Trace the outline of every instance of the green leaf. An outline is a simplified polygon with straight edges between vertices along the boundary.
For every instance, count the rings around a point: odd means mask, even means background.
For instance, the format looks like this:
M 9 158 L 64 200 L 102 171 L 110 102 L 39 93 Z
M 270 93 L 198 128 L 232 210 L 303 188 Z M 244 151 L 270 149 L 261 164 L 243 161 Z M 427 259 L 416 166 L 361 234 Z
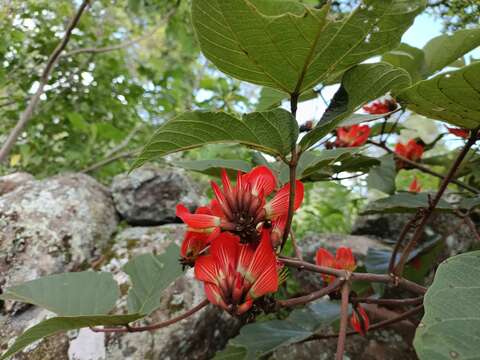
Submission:
M 421 74 L 424 72 L 425 64 L 425 56 L 424 52 L 420 49 L 411 46 L 407 44 L 402 43 L 395 49 L 387 53 L 382 56 L 382 61 L 389 63 L 399 68 L 406 70 L 409 74 L 413 82 L 414 83 L 423 79 Z
M 401 89 L 407 87 L 411 83 L 409 74 L 404 69 L 396 68 L 391 64 L 379 62 L 379 63 L 358 65 L 346 72 L 342 80 L 342 84 L 340 88 L 334 96 L 331 103 L 315 128 L 304 136 L 299 145 L 304 149 L 308 149 L 345 119 L 366 103 L 379 97 L 384 95 L 389 91 L 393 89 Z
M 396 166 L 395 161 L 393 155 L 389 154 L 384 156 L 380 158 L 381 164 L 372 168 L 368 174 L 367 183 L 368 187 L 379 190 L 387 194 L 393 194 L 395 191 Z
M 424 46 L 423 50 L 425 54 L 426 69 L 424 75 L 426 77 L 450 65 L 467 53 L 479 46 L 480 46 L 480 28 L 476 28 L 474 29 L 469 29 L 459 30 L 450 35 L 446 34 L 433 38 Z
M 480 63 L 475 63 L 455 71 L 440 74 L 431 79 L 427 80 L 421 81 L 399 93 L 397 97 L 399 101 L 417 113 L 433 119 L 438 119 L 460 127 L 472 129 L 480 125 Z
M 215 354 L 214 360 L 241 360 L 245 359 L 247 355 L 247 351 L 246 348 L 239 346 L 228 345 L 225 349 Z
M 425 5 L 425 0 L 367 0 L 348 16 L 339 21 L 328 15 L 329 5 L 317 9 L 292 1 L 262 0 L 193 0 L 192 7 L 193 24 L 203 53 L 224 73 L 245 81 L 277 89 L 290 94 L 299 94 L 367 59 L 385 52 L 397 46 L 403 34 L 411 25 L 416 15 L 422 11 Z
M 181 267 L 178 262 L 180 248 L 175 244 L 171 244 L 162 255 L 156 256 L 152 254 L 144 254 L 135 257 L 126 264 L 123 269 L 130 277 L 132 283 L 132 287 L 129 292 L 127 302 L 129 312 L 149 315 L 160 306 L 160 301 L 161 293 L 177 278 L 182 274 Z
M 436 360 L 467 359 L 479 359 L 480 348 L 480 250 L 452 257 L 443 262 L 437 270 L 433 283 L 429 288 L 424 299 L 425 314 L 415 334 L 414 347 L 420 359 Z
M 265 87 L 261 91 L 259 101 L 256 107 L 256 111 L 266 111 L 281 105 L 282 101 L 289 99 L 290 95 L 286 93 L 270 88 Z M 299 99 L 300 102 L 315 99 L 318 95 L 312 88 L 301 95 Z
M 63 317 L 55 317 L 44 321 L 30 328 L 17 338 L 15 342 L 0 358 L 0 360 L 4 360 L 20 351 L 29 345 L 40 339 L 62 332 L 86 327 L 90 327 L 103 325 L 108 326 L 116 326 L 125 325 L 143 317 L 137 314 L 132 314 L 130 315 L 94 315 Z
M 238 348 L 243 348 L 247 349 L 246 356 L 242 357 L 238 355 L 232 359 L 256 359 L 273 351 L 281 347 L 301 341 L 307 338 L 323 327 L 329 326 L 339 318 L 340 310 L 339 304 L 335 302 L 321 300 L 310 304 L 307 308 L 294 310 L 286 320 L 273 320 L 249 324 L 243 327 L 240 331 L 240 335 L 230 340 L 227 353 L 221 354 L 224 356 L 230 352 L 236 354 L 240 352 Z
M 248 162 L 241 160 L 215 159 L 211 160 L 203 160 L 181 161 L 177 161 L 171 162 L 172 165 L 180 167 L 184 169 L 201 173 L 212 176 L 217 176 L 218 178 L 221 174 L 221 169 L 225 169 L 230 176 L 235 176 L 238 170 L 243 172 L 247 172 L 251 170 L 252 166 Z
M 55 313 L 62 316 L 88 315 L 106 314 L 113 309 L 114 305 L 120 294 L 117 284 L 110 273 L 87 271 L 85 272 L 67 273 L 47 276 L 6 289 L 0 297 L 3 300 L 11 300 L 24 302 L 42 307 Z
M 427 193 L 416 193 L 402 192 L 371 202 L 368 206 L 362 213 L 365 214 L 390 213 L 399 213 L 416 212 L 418 208 L 429 208 L 429 199 Z M 446 201 L 441 198 L 437 206 L 436 205 L 435 211 L 453 211 L 453 207 Z
M 480 206 L 480 196 L 475 196 L 477 197 L 466 198 L 462 199 L 462 200 L 459 205 L 459 208 L 463 209 L 467 209 L 469 210 L 476 207 Z
M 243 119 L 239 119 L 225 113 L 203 112 L 199 111 L 184 113 L 167 122 L 157 130 L 136 161 L 133 167 L 137 167 L 149 160 L 175 152 L 187 150 L 214 143 L 239 143 L 272 155 L 283 157 L 291 152 L 298 136 L 298 124 L 289 112 L 281 108 L 266 112 L 257 112 L 246 115 Z
M 337 127 L 345 127 L 372 121 L 380 119 L 382 119 L 391 115 L 397 111 L 392 111 L 392 112 L 381 114 L 353 114 L 348 117 L 340 122 Z

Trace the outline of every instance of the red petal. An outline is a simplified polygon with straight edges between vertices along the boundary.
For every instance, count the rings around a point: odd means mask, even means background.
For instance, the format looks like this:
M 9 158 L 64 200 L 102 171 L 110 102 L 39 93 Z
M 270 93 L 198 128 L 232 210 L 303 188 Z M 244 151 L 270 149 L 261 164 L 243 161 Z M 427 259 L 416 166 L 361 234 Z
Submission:
M 399 155 L 406 157 L 407 150 L 405 145 L 401 143 L 397 143 L 395 146 L 395 147 L 394 151 Z
M 369 320 L 368 316 L 366 312 L 361 306 L 357 306 L 354 310 L 353 312 L 350 320 L 352 328 L 359 333 L 364 336 L 365 336 L 368 331 L 370 323 Z
M 234 272 L 237 267 L 237 262 L 240 249 L 240 239 L 236 236 L 228 232 L 222 232 L 217 238 L 213 240 L 211 244 L 210 251 L 211 255 L 215 258 L 216 263 L 220 271 L 222 271 L 225 276 L 227 276 Z
M 276 256 L 274 251 L 272 247 L 269 233 L 266 230 L 262 232 L 262 237 L 258 246 L 248 267 L 245 277 L 248 282 L 252 284 L 256 282 L 260 277 L 263 273 L 271 271 L 272 268 L 276 274 Z
M 459 137 L 466 139 L 468 139 L 470 134 L 469 130 L 460 128 L 455 128 L 447 127 L 447 130 L 452 134 Z
M 269 203 L 265 205 L 265 209 L 267 214 L 267 218 L 273 219 L 288 214 L 290 186 L 289 183 L 283 186 Z M 301 204 L 303 200 L 304 194 L 304 187 L 302 182 L 296 179 L 296 187 L 294 205 L 294 210 L 298 209 Z
M 246 273 L 253 258 L 255 251 L 255 247 L 251 244 L 241 244 L 240 247 L 239 256 L 237 266 L 237 272 L 245 276 Z
M 200 256 L 197 260 L 195 264 L 194 271 L 196 279 L 205 282 L 216 284 L 218 284 L 220 279 L 220 271 L 216 262 L 215 258 L 211 255 L 206 255 L 204 256 Z
M 207 245 L 209 241 L 209 235 L 202 233 L 192 232 L 188 231 L 185 235 L 185 237 L 182 243 L 181 250 L 181 257 L 186 258 L 193 258 L 197 256 Z
M 207 228 L 216 227 L 220 225 L 220 219 L 219 217 L 206 214 L 202 213 L 191 214 L 185 206 L 181 204 L 178 204 L 176 210 L 176 216 L 182 219 L 182 221 L 188 225 L 193 228 L 202 228 L 200 229 Z
M 251 308 L 253 304 L 253 300 L 251 299 L 250 299 L 246 301 L 241 305 L 237 307 L 236 312 L 237 315 L 241 315 L 247 311 Z
M 335 258 L 334 257 L 329 251 L 324 248 L 320 248 L 317 250 L 316 257 L 316 263 L 318 266 L 329 267 L 334 267 L 335 262 Z
M 418 193 L 421 192 L 421 186 L 418 181 L 417 177 L 415 176 L 413 180 L 409 186 L 409 191 L 412 192 Z
M 224 192 L 227 193 L 232 191 L 232 188 L 230 180 L 227 173 L 225 169 L 222 169 L 221 172 L 221 179 L 223 186 Z
M 250 185 L 251 191 L 253 195 L 258 196 L 263 192 L 263 196 L 268 196 L 275 189 L 276 185 L 276 179 L 272 171 L 266 166 L 258 166 L 243 176 L 244 180 Z
M 222 297 L 220 289 L 216 285 L 209 283 L 205 283 L 204 286 L 206 296 L 209 301 L 213 304 L 221 307 L 226 310 L 228 310 L 228 307 Z
M 337 249 L 336 256 L 336 262 L 337 268 L 344 269 L 349 271 L 353 271 L 356 267 L 356 262 L 351 249 L 346 247 L 341 247 Z
M 277 291 L 279 282 L 277 268 L 275 261 L 269 263 L 264 265 L 263 271 L 253 284 L 249 292 L 252 298 L 257 298 L 262 296 L 268 293 L 273 293 Z
M 271 236 L 272 246 L 275 248 L 279 246 L 281 242 L 284 232 L 286 225 L 287 220 L 287 216 L 282 216 L 272 221 L 272 229 Z

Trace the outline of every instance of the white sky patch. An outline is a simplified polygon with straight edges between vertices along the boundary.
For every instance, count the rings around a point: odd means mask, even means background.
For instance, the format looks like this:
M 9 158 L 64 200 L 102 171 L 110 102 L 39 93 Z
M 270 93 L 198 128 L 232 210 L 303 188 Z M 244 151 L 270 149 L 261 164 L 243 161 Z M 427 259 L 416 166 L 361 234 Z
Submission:
M 82 80 L 81 81 L 84 86 L 88 86 L 93 82 L 94 78 L 91 73 L 87 72 L 82 72 L 81 75 Z

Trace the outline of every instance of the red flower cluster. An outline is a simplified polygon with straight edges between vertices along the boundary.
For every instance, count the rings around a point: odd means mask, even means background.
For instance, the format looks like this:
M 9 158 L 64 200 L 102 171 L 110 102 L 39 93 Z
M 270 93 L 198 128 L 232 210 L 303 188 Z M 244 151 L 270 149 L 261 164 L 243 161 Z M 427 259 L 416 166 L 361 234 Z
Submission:
M 341 269 L 350 271 L 354 271 L 356 267 L 356 262 L 351 249 L 346 247 L 339 247 L 336 252 L 335 258 L 328 250 L 322 248 L 318 249 L 316 255 L 316 263 L 318 266 L 331 267 L 329 268 Z M 334 280 L 334 275 L 321 274 L 324 282 L 329 283 Z
M 412 182 L 410 183 L 409 188 L 409 192 L 417 193 L 421 192 L 421 186 L 416 176 L 415 176 Z
M 188 226 L 181 250 L 181 264 L 195 266 L 195 277 L 204 283 L 206 295 L 210 302 L 219 306 L 233 314 L 239 315 L 250 309 L 255 299 L 277 290 L 279 280 L 276 255 L 274 248 L 279 243 L 285 229 L 288 214 L 290 185 L 284 185 L 268 202 L 268 197 L 273 194 L 277 186 L 277 179 L 267 166 L 260 166 L 245 174 L 238 173 L 236 184 L 232 184 L 225 170 L 222 171 L 222 188 L 216 183 L 211 183 L 215 196 L 208 206 L 200 207 L 193 214 L 182 204 L 177 205 L 176 213 Z M 294 209 L 298 208 L 303 200 L 304 190 L 303 185 L 300 181 L 296 181 Z
M 357 305 L 353 308 L 353 312 L 351 317 L 350 320 L 351 325 L 354 330 L 363 336 L 365 336 L 368 330 L 370 323 L 368 316 L 364 308 L 359 305 Z
M 423 155 L 424 149 L 423 145 L 417 143 L 414 139 L 410 139 L 406 144 L 401 143 L 397 143 L 395 147 L 395 153 L 408 159 L 414 161 L 419 161 Z M 397 169 L 405 168 L 406 164 L 401 161 L 397 161 Z
M 450 133 L 456 136 L 460 137 L 464 139 L 468 139 L 470 135 L 470 130 L 462 128 L 458 128 L 446 127 L 449 133 Z
M 349 127 L 337 128 L 336 133 L 337 137 L 334 143 L 335 147 L 358 147 L 364 145 L 368 139 L 371 130 L 368 125 L 353 125 Z
M 363 110 L 372 115 L 388 113 L 394 111 L 397 107 L 397 103 L 392 99 L 387 99 L 383 101 L 376 101 L 369 105 L 364 105 Z

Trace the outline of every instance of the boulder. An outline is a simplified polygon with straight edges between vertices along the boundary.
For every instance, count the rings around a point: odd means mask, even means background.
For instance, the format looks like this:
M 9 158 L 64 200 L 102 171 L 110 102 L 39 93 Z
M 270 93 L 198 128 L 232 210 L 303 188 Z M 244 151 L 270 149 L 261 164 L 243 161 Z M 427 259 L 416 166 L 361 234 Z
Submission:
M 14 190 L 18 187 L 30 181 L 34 181 L 34 177 L 30 174 L 25 172 L 17 172 L 11 174 L 0 177 L 0 196 L 5 194 Z
M 113 179 L 112 186 L 112 193 L 116 208 L 119 213 L 129 224 L 136 225 L 156 225 L 174 222 L 176 217 L 175 214 L 176 204 L 182 203 L 192 210 L 200 204 L 202 199 L 196 185 L 186 172 L 178 169 L 165 168 L 161 168 L 153 166 L 146 166 L 137 169 L 130 174 L 120 174 Z
M 194 315 L 171 326 L 151 332 L 106 334 L 93 332 L 87 328 L 65 334 L 59 334 L 45 340 L 23 352 L 17 359 L 67 360 L 88 360 L 187 359 L 209 359 L 226 344 L 229 338 L 237 335 L 240 325 L 239 321 L 213 305 L 209 305 Z M 115 237 L 112 247 L 94 266 L 98 269 L 112 272 L 122 291 L 122 295 L 115 312 L 120 313 L 125 311 L 127 292 L 129 281 L 127 275 L 120 270 L 133 256 L 150 252 L 161 254 L 173 241 L 180 245 L 185 229 L 184 225 L 173 224 L 155 227 L 140 227 L 126 228 Z M 149 317 L 145 323 L 160 322 L 178 316 L 202 301 L 205 297 L 202 284 L 194 279 L 192 268 L 165 290 L 161 298 L 161 307 Z M 48 316 L 45 311 L 33 308 L 21 314 L 16 319 L 8 321 L 4 328 L 18 334 L 33 324 Z M 51 353 L 45 352 L 45 349 L 52 349 Z
M 76 270 L 86 266 L 106 246 L 117 226 L 117 217 L 110 194 L 106 188 L 89 176 L 81 174 L 68 174 L 53 177 L 45 180 L 29 182 L 0 198 L 0 286 L 5 287 L 35 279 L 41 276 L 61 272 Z

